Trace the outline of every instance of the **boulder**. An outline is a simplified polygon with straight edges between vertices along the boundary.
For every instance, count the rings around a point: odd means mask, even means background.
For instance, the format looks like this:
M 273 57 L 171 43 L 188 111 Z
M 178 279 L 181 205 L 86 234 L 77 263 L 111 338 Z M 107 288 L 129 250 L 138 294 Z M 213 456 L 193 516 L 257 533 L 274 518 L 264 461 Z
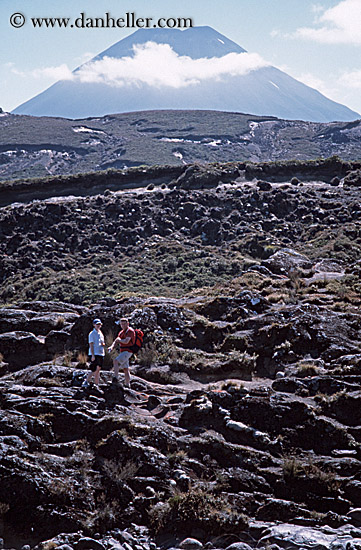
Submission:
M 0 332 L 23 331 L 27 323 L 29 317 L 28 312 L 10 308 L 2 308 L 0 311 Z
M 57 331 L 53 330 L 47 334 L 45 340 L 45 344 L 47 351 L 50 355 L 63 354 L 67 348 L 69 341 L 70 336 L 68 332 L 64 331 Z
M 286 275 L 293 271 L 302 270 L 307 270 L 312 268 L 312 262 L 305 256 L 299 253 L 292 249 L 288 248 L 284 248 L 279 250 L 272 255 L 268 259 L 262 260 L 261 264 L 269 269 L 274 273 L 281 275 Z
M 261 538 L 258 542 L 258 547 L 266 547 L 272 544 L 276 544 L 281 548 L 289 550 L 316 550 L 330 550 L 335 547 L 335 544 L 339 542 L 345 543 L 352 540 L 351 536 L 347 537 L 339 536 L 336 530 L 330 528 L 324 529 L 316 529 L 298 525 L 293 525 L 285 523 L 273 526 L 268 529 L 263 533 Z
M 268 182 L 266 181 L 260 180 L 257 182 L 257 186 L 260 190 L 264 191 L 268 191 L 272 189 L 272 185 Z
M 89 537 L 83 537 L 78 540 L 78 541 L 74 546 L 75 550 L 105 550 L 105 549 L 104 545 L 100 542 L 96 540 Z
M 352 522 L 352 523 L 358 527 L 361 527 L 361 508 L 355 508 L 353 509 L 352 509 L 348 512 L 347 516 Z
M 10 370 L 17 370 L 21 368 L 43 362 L 50 358 L 49 353 L 44 343 L 31 333 L 23 331 L 16 331 L 0 334 L 0 349 L 5 361 L 8 363 Z
M 37 314 L 30 318 L 26 326 L 26 330 L 33 333 L 37 335 L 47 335 L 50 331 L 55 330 L 61 330 L 64 326 L 68 324 L 72 324 L 78 319 L 79 315 L 75 313 L 64 312 L 60 314 L 57 312 L 49 312 L 41 315 Z
M 200 165 L 190 165 L 185 171 L 176 181 L 176 185 L 182 188 L 187 190 L 192 189 L 202 189 L 206 187 L 213 187 L 217 186 L 222 177 L 222 171 L 214 167 L 209 166 L 205 167 Z
M 344 491 L 346 498 L 348 498 L 355 505 L 359 504 L 361 501 L 361 481 L 355 480 L 350 480 L 344 487 Z
M 177 546 L 183 550 L 199 550 L 204 547 L 203 546 L 201 542 L 196 539 L 192 538 L 187 538 L 180 542 L 181 543 Z
M 218 219 L 206 218 L 204 217 L 194 222 L 191 227 L 191 235 L 194 237 L 200 236 L 202 240 L 203 244 L 216 244 L 220 243 L 223 237 L 221 223 Z
M 243 542 L 237 542 L 230 545 L 225 549 L 228 550 L 252 550 L 250 546 L 247 544 Z
M 356 187 L 360 187 L 361 185 L 361 169 L 355 169 L 357 170 L 350 171 L 346 176 L 344 179 L 344 186 Z

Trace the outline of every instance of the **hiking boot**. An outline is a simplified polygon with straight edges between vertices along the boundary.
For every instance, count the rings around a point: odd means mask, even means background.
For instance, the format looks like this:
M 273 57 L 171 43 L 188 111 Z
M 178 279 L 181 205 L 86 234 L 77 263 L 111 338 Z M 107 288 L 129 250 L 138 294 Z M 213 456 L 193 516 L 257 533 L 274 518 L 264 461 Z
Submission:
M 117 384 L 119 383 L 119 379 L 117 377 L 113 376 L 112 379 L 111 383 L 113 384 Z
M 102 396 L 104 395 L 104 391 L 101 389 L 100 389 L 96 384 L 92 390 L 92 393 L 96 396 Z

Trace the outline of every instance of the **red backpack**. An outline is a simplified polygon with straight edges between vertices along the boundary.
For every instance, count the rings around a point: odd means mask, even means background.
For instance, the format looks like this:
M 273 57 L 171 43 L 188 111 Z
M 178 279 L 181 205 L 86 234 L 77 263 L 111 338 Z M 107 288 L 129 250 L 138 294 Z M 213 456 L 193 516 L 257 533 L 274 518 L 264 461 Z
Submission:
M 135 339 L 134 343 L 130 346 L 129 345 L 129 349 L 135 354 L 141 349 L 143 342 L 144 333 L 140 329 L 136 329 L 134 330 L 135 334 Z

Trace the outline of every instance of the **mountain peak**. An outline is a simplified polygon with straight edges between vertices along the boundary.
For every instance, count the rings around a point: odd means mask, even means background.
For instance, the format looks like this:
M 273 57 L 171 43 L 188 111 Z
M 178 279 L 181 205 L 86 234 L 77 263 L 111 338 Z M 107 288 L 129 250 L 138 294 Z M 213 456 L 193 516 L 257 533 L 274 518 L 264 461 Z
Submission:
M 332 101 L 313 89 L 299 82 L 285 73 L 271 66 L 257 54 L 249 54 L 240 46 L 209 26 L 185 29 L 140 29 L 116 43 L 73 72 L 72 78 L 57 82 L 47 90 L 16 108 L 14 113 L 41 116 L 58 116 L 68 118 L 84 118 L 116 113 L 163 109 L 210 110 L 246 113 L 271 116 L 285 119 L 321 122 L 356 120 L 360 116 L 345 106 Z M 153 44 L 169 44 L 168 50 Z M 147 44 L 143 50 L 134 47 Z
M 193 59 L 221 57 L 230 53 L 243 53 L 247 51 L 237 44 L 209 26 L 202 27 L 193 27 L 185 30 L 175 29 L 164 29 L 160 28 L 152 29 L 140 29 L 116 43 L 95 57 L 92 61 L 101 59 L 107 57 L 120 58 L 133 55 L 133 47 L 138 44 L 144 44 L 151 41 L 159 44 L 168 43 L 176 53 L 181 56 L 187 56 Z

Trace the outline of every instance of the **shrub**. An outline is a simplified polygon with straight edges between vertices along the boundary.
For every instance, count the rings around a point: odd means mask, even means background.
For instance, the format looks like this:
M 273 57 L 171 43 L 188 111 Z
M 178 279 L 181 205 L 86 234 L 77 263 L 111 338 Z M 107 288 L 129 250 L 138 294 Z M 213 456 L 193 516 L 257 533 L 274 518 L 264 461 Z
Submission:
M 43 387 L 47 388 L 56 387 L 62 387 L 63 384 L 59 378 L 55 377 L 56 378 L 38 378 L 35 383 L 36 388 L 37 387 Z
M 88 357 L 86 353 L 84 352 L 79 352 L 77 358 L 78 362 L 78 366 L 80 367 L 86 365 Z
M 9 504 L 1 502 L 0 503 L 0 516 L 6 514 L 10 508 Z
M 122 509 L 119 503 L 115 499 L 109 500 L 104 493 L 100 493 L 97 498 L 96 509 L 94 512 L 90 513 L 88 519 L 84 523 L 84 528 L 92 532 L 97 531 L 103 533 L 115 527 L 122 513 Z
M 283 475 L 286 482 L 291 483 L 300 480 L 308 480 L 317 492 L 321 490 L 323 494 L 331 494 L 338 491 L 340 487 L 340 482 L 336 479 L 336 475 L 330 471 L 324 471 L 310 460 L 304 462 L 292 456 L 293 457 L 285 457 L 283 464 Z
M 294 457 L 286 457 L 284 460 L 282 468 L 283 472 L 283 475 L 286 481 L 288 481 L 294 479 L 298 477 L 302 474 L 303 470 L 302 465 L 300 461 Z
M 65 318 L 63 316 L 59 316 L 56 321 L 55 329 L 60 329 L 64 327 L 65 325 Z
M 235 532 L 244 530 L 247 524 L 246 518 L 241 514 L 234 510 L 234 506 L 227 501 L 225 496 L 215 496 L 200 489 L 196 489 L 185 493 L 180 493 L 173 496 L 164 503 L 159 503 L 150 509 L 149 516 L 152 529 L 157 533 L 165 530 L 169 530 L 170 525 L 175 532 L 187 530 L 194 528 L 206 529 L 209 534 L 217 535 L 230 531 Z
M 148 343 L 143 346 L 140 350 L 137 355 L 138 362 L 141 367 L 149 367 L 157 362 L 157 360 L 159 356 L 158 352 L 154 343 Z
M 127 480 L 132 478 L 136 474 L 139 469 L 139 467 L 135 462 L 131 461 L 126 462 L 124 465 L 119 464 L 117 461 L 104 459 L 103 464 L 103 472 L 114 482 L 119 482 Z
M 70 367 L 72 363 L 73 356 L 72 352 L 69 351 L 65 353 L 63 357 L 63 366 Z
M 316 376 L 320 374 L 321 370 L 318 366 L 312 363 L 306 363 L 298 366 L 296 373 L 296 376 L 301 378 L 311 376 Z
M 177 451 L 168 455 L 168 459 L 171 466 L 182 464 L 182 462 L 187 458 L 187 454 L 184 450 L 181 450 Z

